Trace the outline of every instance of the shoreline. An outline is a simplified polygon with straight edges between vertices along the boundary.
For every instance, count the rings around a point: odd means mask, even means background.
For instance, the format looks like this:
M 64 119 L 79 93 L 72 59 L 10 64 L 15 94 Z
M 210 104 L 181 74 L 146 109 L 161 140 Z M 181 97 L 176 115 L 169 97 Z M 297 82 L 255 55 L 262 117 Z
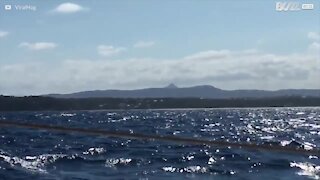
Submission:
M 158 99 L 154 98 L 142 99 L 132 99 L 122 98 L 122 99 L 106 98 L 70 99 L 65 99 L 42 97 L 25 97 L 21 98 L 13 97 L 0 97 L 0 112 L 39 111 L 114 111 L 130 111 L 153 110 L 164 111 L 199 110 L 222 109 L 268 108 L 275 108 L 320 107 L 320 97 L 286 97 L 266 98 L 259 98 L 251 99 L 253 98 L 231 99 L 208 99 L 186 98 L 162 98 Z
M 277 107 L 270 107 L 264 106 L 266 107 L 223 107 L 203 108 L 151 108 L 145 109 L 141 108 L 133 109 L 98 109 L 94 110 L 90 109 L 76 110 L 24 110 L 18 111 L 0 111 L 0 113 L 5 113 L 24 112 L 79 112 L 83 111 L 90 112 L 101 112 L 108 111 L 113 112 L 132 111 L 188 111 L 197 110 L 195 111 L 204 110 L 217 110 L 236 109 L 287 109 L 291 108 L 308 109 L 320 109 L 320 106 L 297 106 Z

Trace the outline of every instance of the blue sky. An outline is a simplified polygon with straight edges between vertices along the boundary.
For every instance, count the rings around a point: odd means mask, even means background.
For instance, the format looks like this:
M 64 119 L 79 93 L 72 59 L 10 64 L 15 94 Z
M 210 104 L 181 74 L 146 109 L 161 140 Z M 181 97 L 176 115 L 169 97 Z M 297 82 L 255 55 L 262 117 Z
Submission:
M 257 1 L 251 0 L 241 1 L 222 0 L 218 1 L 210 0 L 170 0 L 155 1 L 139 0 L 135 1 L 129 0 L 56 1 L 42 0 L 28 0 L 26 1 L 1 1 L 0 20 L 0 35 L 6 33 L 0 39 L 0 81 L 0 94 L 35 94 L 59 92 L 69 92 L 85 90 L 118 88 L 123 89 L 131 89 L 155 86 L 159 87 L 172 82 L 182 86 L 188 86 L 200 84 L 209 84 L 226 89 L 270 89 L 293 88 L 320 88 L 319 82 L 314 82 L 320 70 L 312 66 L 319 64 L 320 3 L 317 1 L 298 1 L 302 3 L 315 3 L 315 9 L 290 12 L 275 12 L 275 1 Z M 4 11 L 4 4 L 21 5 L 33 5 L 37 6 L 37 11 Z M 276 62 L 263 69 L 267 72 L 280 72 L 278 77 L 271 78 L 274 74 L 261 74 L 252 72 L 256 63 L 258 67 L 265 62 Z M 292 71 L 304 74 L 306 79 L 294 78 L 289 69 L 282 72 L 281 66 L 292 67 Z M 106 71 L 100 67 L 108 68 L 115 65 L 118 71 Z M 245 63 L 251 67 L 240 72 L 238 68 Z M 73 69 L 66 69 L 66 65 L 76 67 L 76 74 L 68 72 Z M 250 79 L 231 79 L 241 74 Z M 208 61 L 203 62 L 202 56 L 193 56 L 198 54 L 207 56 Z M 12 75 L 15 79 L 4 78 L 5 73 Z M 299 67 L 299 63 L 305 61 L 306 67 Z M 128 71 L 123 71 L 130 66 L 136 68 Z M 261 79 L 267 79 L 268 83 L 261 84 Z M 177 72 L 177 69 L 185 66 L 184 71 Z M 220 63 L 215 61 L 222 55 Z M 227 81 L 222 80 L 224 72 Z M 55 78 L 56 74 L 66 73 Z M 30 76 L 31 80 L 23 79 Z M 86 72 L 90 69 L 92 73 Z M 91 79 L 87 77 L 92 75 Z

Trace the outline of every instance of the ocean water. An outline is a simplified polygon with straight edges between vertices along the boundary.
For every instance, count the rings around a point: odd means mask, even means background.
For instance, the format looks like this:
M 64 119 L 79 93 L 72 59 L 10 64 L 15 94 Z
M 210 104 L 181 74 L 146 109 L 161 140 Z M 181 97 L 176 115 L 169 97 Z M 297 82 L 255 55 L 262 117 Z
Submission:
M 169 142 L 165 142 L 95 136 L 74 133 L 70 134 L 59 132 L 6 127 L 0 127 L 0 179 L 156 179 L 267 179 L 320 179 L 320 155 L 311 155 L 232 148 L 224 148 L 216 146 L 180 144 Z M 223 140 L 231 142 L 239 142 L 261 144 L 273 144 L 310 149 L 320 149 L 320 108 L 248 108 L 246 109 L 196 109 L 174 110 L 92 111 L 52 112 L 0 112 L 0 120 L 4 120 L 70 127 L 90 128 L 135 133 L 166 135 L 212 140 Z

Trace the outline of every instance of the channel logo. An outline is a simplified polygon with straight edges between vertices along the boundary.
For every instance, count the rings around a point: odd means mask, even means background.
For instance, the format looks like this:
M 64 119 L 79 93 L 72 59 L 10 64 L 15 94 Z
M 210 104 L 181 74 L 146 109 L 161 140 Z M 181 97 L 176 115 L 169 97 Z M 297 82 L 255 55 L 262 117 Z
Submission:
M 300 9 L 300 3 L 298 2 L 276 2 L 276 11 L 299 11 Z
M 10 5 L 5 5 L 4 8 L 6 10 L 11 10 L 12 8 L 12 6 Z

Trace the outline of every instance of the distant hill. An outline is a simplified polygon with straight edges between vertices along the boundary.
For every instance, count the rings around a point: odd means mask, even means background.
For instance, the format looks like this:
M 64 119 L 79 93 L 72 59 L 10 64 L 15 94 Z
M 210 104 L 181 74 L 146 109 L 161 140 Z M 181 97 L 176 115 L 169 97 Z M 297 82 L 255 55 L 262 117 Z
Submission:
M 180 88 L 173 84 L 171 84 L 163 88 L 150 88 L 131 90 L 99 90 L 78 92 L 69 94 L 55 94 L 43 95 L 45 96 L 59 98 L 193 98 L 216 99 L 244 98 L 261 98 L 278 97 L 289 96 L 312 97 L 320 97 L 320 89 L 286 89 L 274 91 L 258 90 L 224 90 L 217 88 L 213 86 L 207 85 L 188 87 L 184 87 Z

